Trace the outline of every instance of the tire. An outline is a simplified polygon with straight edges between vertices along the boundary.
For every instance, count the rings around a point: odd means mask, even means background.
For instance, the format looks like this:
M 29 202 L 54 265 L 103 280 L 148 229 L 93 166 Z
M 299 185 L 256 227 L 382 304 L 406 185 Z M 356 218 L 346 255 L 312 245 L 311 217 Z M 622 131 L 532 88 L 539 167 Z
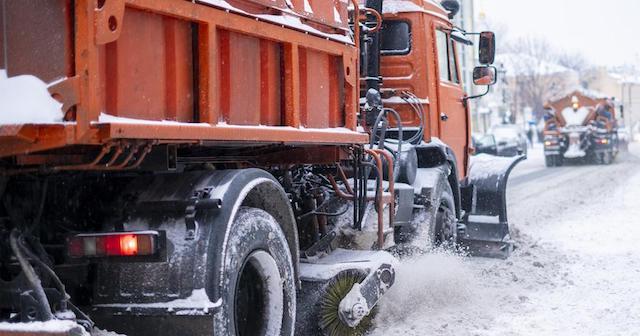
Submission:
M 457 222 L 454 215 L 455 205 L 452 189 L 445 175 L 441 176 L 436 190 L 436 194 L 430 203 L 433 206 L 427 206 L 414 212 L 411 225 L 396 228 L 395 240 L 400 246 L 402 253 L 412 254 L 415 250 L 424 251 L 446 244 L 452 246 L 455 244 L 457 237 Z
M 549 155 L 545 156 L 545 163 L 546 167 L 559 167 L 563 165 L 563 159 L 561 155 Z
M 550 155 L 546 155 L 545 158 L 545 163 L 546 167 L 555 167 L 555 157 Z
M 285 236 L 276 220 L 269 214 L 261 209 L 241 207 L 232 224 L 226 244 L 223 262 L 226 266 L 221 278 L 222 282 L 221 296 L 223 309 L 214 318 L 214 335 L 258 336 L 281 335 L 293 335 L 295 327 L 296 293 L 294 266 Z
M 613 160 L 611 152 L 603 152 L 599 153 L 596 153 L 596 163 L 602 165 L 607 165 L 611 164 Z
M 435 221 L 433 225 L 431 237 L 433 237 L 433 244 L 436 246 L 446 245 L 451 246 L 455 245 L 457 238 L 457 221 L 454 213 L 455 209 L 455 205 L 453 197 L 453 193 L 450 184 L 446 183 L 445 189 L 440 198 L 440 203 L 437 212 Z

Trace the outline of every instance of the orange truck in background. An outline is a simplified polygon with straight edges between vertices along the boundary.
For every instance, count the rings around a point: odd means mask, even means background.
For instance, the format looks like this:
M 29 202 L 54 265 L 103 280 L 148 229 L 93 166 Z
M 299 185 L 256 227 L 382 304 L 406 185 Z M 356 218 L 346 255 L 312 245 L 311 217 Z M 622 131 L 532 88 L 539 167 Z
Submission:
M 545 107 L 545 118 L 544 138 L 545 160 L 547 167 L 562 166 L 567 160 L 586 159 L 597 164 L 611 164 L 619 152 L 619 145 L 618 124 L 614 99 L 593 92 L 578 90 L 554 101 L 547 103 Z
M 479 43 L 481 65 L 473 71 L 476 84 L 488 87 L 496 82 L 494 34 L 462 31 L 451 22 L 459 8 L 457 1 L 407 0 L 0 0 L 0 305 L 0 335 L 74 335 L 105 328 L 129 335 L 362 335 L 371 328 L 378 303 L 395 281 L 396 251 L 462 245 L 473 255 L 506 258 L 512 250 L 506 211 L 506 184 L 510 171 L 521 158 L 480 160 L 471 164 L 469 99 L 461 83 L 460 44 Z

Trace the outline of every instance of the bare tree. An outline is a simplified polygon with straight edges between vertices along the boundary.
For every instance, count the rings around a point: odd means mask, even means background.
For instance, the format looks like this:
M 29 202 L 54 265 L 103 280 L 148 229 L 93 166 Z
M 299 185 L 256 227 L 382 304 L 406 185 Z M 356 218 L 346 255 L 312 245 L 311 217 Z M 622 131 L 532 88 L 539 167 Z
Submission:
M 564 53 L 557 53 L 557 63 L 560 65 L 575 71 L 581 75 L 590 68 L 590 65 L 586 58 L 581 54 L 577 52 L 566 52 Z
M 527 107 L 532 109 L 535 118 L 542 117 L 543 106 L 546 101 L 563 94 L 573 86 L 580 85 L 577 71 L 561 65 L 559 55 L 545 39 L 530 37 L 518 39 L 504 46 L 506 52 L 501 59 L 506 69 L 507 84 L 510 92 L 511 102 L 512 119 L 516 120 L 516 114 L 520 114 Z

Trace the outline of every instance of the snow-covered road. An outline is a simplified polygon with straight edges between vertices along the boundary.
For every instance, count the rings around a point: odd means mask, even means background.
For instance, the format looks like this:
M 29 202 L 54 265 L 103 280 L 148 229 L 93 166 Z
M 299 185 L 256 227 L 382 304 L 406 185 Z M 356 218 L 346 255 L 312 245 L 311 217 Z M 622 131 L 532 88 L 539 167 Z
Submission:
M 468 259 L 446 254 L 429 255 L 403 263 L 399 270 L 396 285 L 384 300 L 377 321 L 378 327 L 372 335 L 640 335 L 640 145 L 632 145 L 630 154 L 622 155 L 612 166 L 574 166 L 546 169 L 540 147 L 530 151 L 530 159 L 516 168 L 510 182 L 508 194 L 512 233 L 519 247 L 509 260 Z

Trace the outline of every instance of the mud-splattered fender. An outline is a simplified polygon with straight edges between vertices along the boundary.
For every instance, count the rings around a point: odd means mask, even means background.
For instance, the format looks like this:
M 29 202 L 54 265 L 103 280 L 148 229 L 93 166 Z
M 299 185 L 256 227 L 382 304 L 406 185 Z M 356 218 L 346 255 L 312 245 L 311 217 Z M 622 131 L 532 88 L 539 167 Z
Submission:
M 97 304 L 138 303 L 144 304 L 155 303 L 161 308 L 163 302 L 190 297 L 193 291 L 204 288 L 211 302 L 216 302 L 220 297 L 220 275 L 224 270 L 225 242 L 235 215 L 241 205 L 263 209 L 278 221 L 286 237 L 291 253 L 297 280 L 299 252 L 297 228 L 287 195 L 274 177 L 268 172 L 258 169 L 201 171 L 175 174 L 162 174 L 137 178 L 130 184 L 128 195 L 136 195 L 129 204 L 131 214 L 124 226 L 124 230 L 165 230 L 168 240 L 167 261 L 152 263 L 114 263 L 108 262 L 99 264 L 95 299 Z M 196 193 L 205 198 L 219 201 L 221 208 L 196 210 L 195 218 L 198 229 L 194 238 L 189 240 L 184 205 L 189 203 Z M 107 232 L 115 229 L 106 225 Z

